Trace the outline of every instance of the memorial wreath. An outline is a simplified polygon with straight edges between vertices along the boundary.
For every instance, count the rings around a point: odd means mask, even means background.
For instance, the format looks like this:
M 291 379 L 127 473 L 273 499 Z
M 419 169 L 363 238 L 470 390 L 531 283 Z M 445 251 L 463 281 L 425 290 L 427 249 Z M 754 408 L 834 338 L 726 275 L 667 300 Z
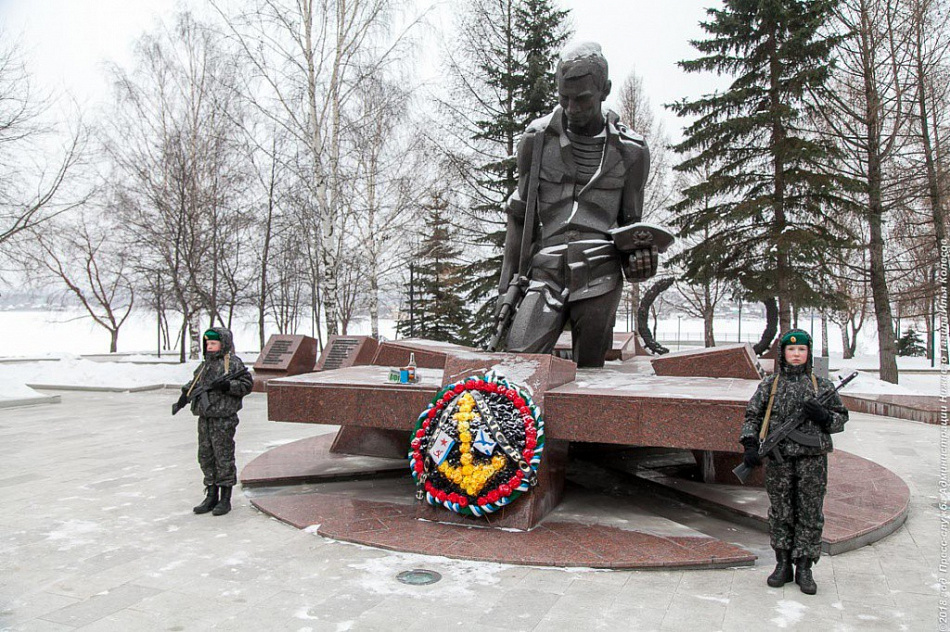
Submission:
M 439 505 L 463 515 L 480 516 L 492 513 L 509 504 L 536 485 L 538 469 L 544 446 L 544 426 L 540 411 L 524 388 L 493 372 L 471 378 L 444 387 L 419 416 L 412 439 L 409 457 L 411 472 L 417 486 L 417 497 L 435 506 Z

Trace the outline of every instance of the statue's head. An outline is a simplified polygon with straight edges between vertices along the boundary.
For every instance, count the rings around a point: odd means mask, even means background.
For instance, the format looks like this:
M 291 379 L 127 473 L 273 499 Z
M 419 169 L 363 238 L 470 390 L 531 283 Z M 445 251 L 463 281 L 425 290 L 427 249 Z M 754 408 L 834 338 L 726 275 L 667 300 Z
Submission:
M 610 93 L 611 83 L 608 77 L 608 65 L 599 44 L 591 42 L 582 42 L 568 47 L 561 54 L 556 71 L 559 101 L 567 120 L 568 128 L 573 132 L 586 135 L 593 135 L 599 133 L 603 127 L 602 103 Z

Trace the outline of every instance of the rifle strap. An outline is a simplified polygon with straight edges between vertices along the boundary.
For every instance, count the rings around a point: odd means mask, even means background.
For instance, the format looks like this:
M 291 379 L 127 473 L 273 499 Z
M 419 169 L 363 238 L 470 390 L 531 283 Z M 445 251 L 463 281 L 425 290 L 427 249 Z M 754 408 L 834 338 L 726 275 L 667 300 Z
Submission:
M 764 441 L 768 434 L 770 419 L 777 389 L 781 374 L 777 373 L 771 389 L 766 412 L 759 435 L 760 441 Z
M 518 272 L 519 278 L 527 276 L 531 255 L 531 246 L 533 239 L 538 205 L 537 201 L 545 130 L 541 129 L 533 133 L 531 167 L 530 165 L 526 205 L 525 218 L 520 251 Z
M 810 375 L 814 390 L 816 397 L 817 397 L 819 393 L 817 380 L 815 375 L 812 372 Z
M 195 387 L 198 383 L 206 367 L 205 363 L 203 361 L 199 372 L 192 382 L 192 383 L 186 394 L 186 397 L 190 398 L 192 392 Z
M 224 374 L 228 374 L 230 371 L 229 372 L 230 358 L 230 354 L 228 354 L 224 356 Z

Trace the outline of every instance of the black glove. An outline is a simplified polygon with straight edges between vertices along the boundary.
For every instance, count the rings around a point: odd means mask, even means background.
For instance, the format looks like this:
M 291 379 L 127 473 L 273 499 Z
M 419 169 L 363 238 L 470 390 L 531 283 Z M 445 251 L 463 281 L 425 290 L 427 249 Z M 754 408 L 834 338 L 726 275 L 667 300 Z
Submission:
M 758 449 L 757 445 L 751 445 L 747 444 L 745 447 L 745 451 L 743 457 L 743 462 L 747 467 L 754 468 L 761 465 L 762 461 L 758 453 Z
M 212 389 L 223 393 L 228 393 L 230 390 L 231 381 L 223 381 L 225 382 L 216 383 Z
M 813 397 L 805 401 L 804 408 L 807 417 L 814 421 L 823 428 L 826 428 L 831 419 L 831 416 L 827 409 L 818 402 L 816 398 Z

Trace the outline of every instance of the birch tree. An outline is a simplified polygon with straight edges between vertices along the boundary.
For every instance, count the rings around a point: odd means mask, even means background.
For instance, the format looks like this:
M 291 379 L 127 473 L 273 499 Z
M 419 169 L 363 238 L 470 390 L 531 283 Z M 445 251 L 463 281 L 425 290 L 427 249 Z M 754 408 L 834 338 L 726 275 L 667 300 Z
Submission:
M 341 255 L 346 239 L 344 150 L 345 112 L 354 99 L 354 93 L 365 79 L 380 72 L 399 55 L 404 39 L 401 34 L 391 35 L 396 5 L 395 0 L 256 0 L 248 6 L 216 0 L 211 2 L 226 23 L 226 31 L 240 46 L 250 70 L 242 89 L 263 116 L 284 129 L 297 146 L 298 183 L 307 193 L 300 210 L 305 232 L 314 243 L 304 254 L 310 259 L 314 320 L 322 307 L 327 335 L 339 333 L 340 320 L 339 291 Z
M 115 101 L 103 133 L 104 147 L 112 162 L 116 205 L 143 272 L 160 276 L 182 318 L 180 359 L 184 362 L 186 345 L 193 359 L 200 354 L 200 315 L 207 313 L 212 322 L 221 322 L 219 295 L 227 294 L 221 267 L 240 255 L 237 232 L 245 172 L 236 140 L 241 135 L 234 122 L 239 116 L 231 85 L 236 67 L 211 31 L 188 14 L 178 14 L 172 24 L 142 38 L 136 46 L 136 65 L 131 69 L 112 68 Z
M 81 205 L 89 198 L 91 190 L 77 181 L 83 161 L 88 138 L 87 130 L 78 114 L 70 113 L 71 123 L 52 123 L 54 104 L 49 97 L 40 93 L 32 79 L 17 42 L 0 28 L 0 247 L 13 238 Z

